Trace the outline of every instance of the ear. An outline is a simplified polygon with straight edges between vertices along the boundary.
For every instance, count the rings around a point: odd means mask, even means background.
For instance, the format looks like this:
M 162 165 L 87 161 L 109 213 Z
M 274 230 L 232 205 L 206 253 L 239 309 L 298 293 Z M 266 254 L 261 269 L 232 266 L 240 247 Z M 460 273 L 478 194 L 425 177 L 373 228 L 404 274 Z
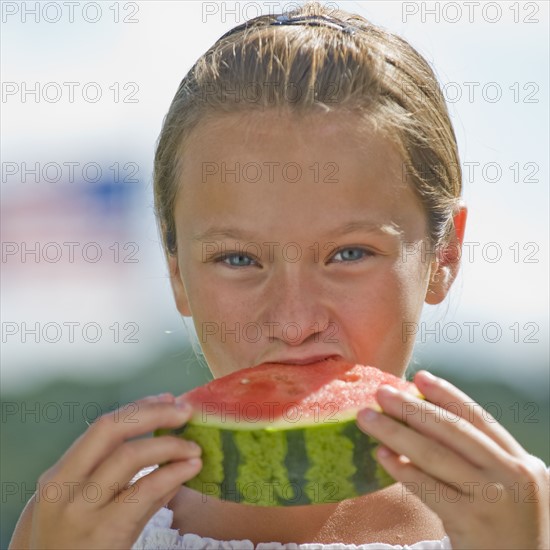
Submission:
M 448 242 L 445 246 L 438 250 L 437 257 L 432 263 L 431 270 L 430 281 L 425 299 L 426 303 L 433 305 L 441 303 L 447 295 L 457 275 L 459 270 L 467 216 L 467 206 L 461 205 L 456 213 L 453 217 L 454 223 L 454 228 Z
M 168 262 L 171 286 L 173 291 L 177 309 L 181 315 L 190 317 L 192 315 L 187 295 L 179 267 L 177 254 L 170 254 L 168 257 Z

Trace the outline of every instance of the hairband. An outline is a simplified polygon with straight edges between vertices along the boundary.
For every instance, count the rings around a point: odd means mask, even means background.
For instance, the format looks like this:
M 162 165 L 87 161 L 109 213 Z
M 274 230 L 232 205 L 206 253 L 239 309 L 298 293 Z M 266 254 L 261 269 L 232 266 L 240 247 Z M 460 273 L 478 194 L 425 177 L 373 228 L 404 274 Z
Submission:
M 356 28 L 344 22 L 321 15 L 306 15 L 294 17 L 291 18 L 284 14 L 277 16 L 276 20 L 271 22 L 270 25 L 291 25 L 304 24 L 312 26 L 325 26 L 342 31 L 348 34 L 355 34 Z
M 291 17 L 285 14 L 277 16 L 275 20 L 271 21 L 268 26 L 295 25 L 323 26 L 335 29 L 346 33 L 352 35 L 356 32 L 357 28 L 344 22 L 322 15 L 306 15 Z M 247 29 L 254 20 L 250 20 L 232 29 L 221 37 L 220 40 Z

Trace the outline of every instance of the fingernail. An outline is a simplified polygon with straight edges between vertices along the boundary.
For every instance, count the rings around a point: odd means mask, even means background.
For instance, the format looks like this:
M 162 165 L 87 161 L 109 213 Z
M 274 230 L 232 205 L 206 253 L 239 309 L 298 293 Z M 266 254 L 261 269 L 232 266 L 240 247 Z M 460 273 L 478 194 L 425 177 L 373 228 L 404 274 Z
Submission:
M 173 400 L 173 396 L 171 393 L 165 392 L 167 393 L 162 393 L 157 395 L 156 398 L 159 401 L 164 402 L 168 402 Z
M 386 458 L 390 456 L 390 452 L 388 448 L 381 446 L 383 447 L 379 447 L 377 451 L 377 455 L 382 458 Z
M 191 440 L 187 440 L 191 448 L 196 451 L 201 450 L 201 448 L 196 442 Z
M 396 395 L 399 393 L 394 387 L 387 385 L 381 385 L 379 389 L 379 390 L 388 395 Z
M 192 458 L 187 460 L 188 464 L 192 466 L 196 466 L 200 465 L 201 461 L 201 459 L 199 458 Z
M 370 422 L 374 421 L 378 418 L 379 414 L 376 410 L 369 408 L 367 408 L 360 412 L 361 416 L 361 419 L 365 421 L 366 422 Z
M 427 371 L 423 371 L 423 375 L 426 380 L 430 382 L 434 383 L 438 381 L 438 378 L 434 376 L 434 375 Z
M 185 400 L 184 396 L 178 396 L 175 400 L 176 409 L 177 408 L 183 411 L 187 412 L 191 410 L 191 405 Z

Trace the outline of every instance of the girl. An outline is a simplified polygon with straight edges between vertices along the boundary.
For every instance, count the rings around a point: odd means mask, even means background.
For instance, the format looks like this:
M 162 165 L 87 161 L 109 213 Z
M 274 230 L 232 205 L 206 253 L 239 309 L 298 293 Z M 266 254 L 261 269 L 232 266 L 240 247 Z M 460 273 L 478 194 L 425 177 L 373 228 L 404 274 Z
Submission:
M 155 202 L 177 307 L 182 316 L 192 316 L 207 361 L 215 377 L 265 362 L 304 364 L 331 356 L 378 367 L 403 377 L 415 344 L 404 329 L 419 321 L 423 303 L 438 304 L 445 298 L 457 274 L 467 212 L 460 201 L 461 183 L 455 136 L 435 76 L 425 60 L 408 43 L 354 15 L 309 4 L 288 14 L 258 17 L 228 32 L 202 57 L 182 81 L 165 120 L 155 158 Z M 426 398 L 426 403 L 385 387 L 377 395 L 383 414 L 366 409 L 358 415 L 358 426 L 381 441 L 376 458 L 399 483 L 377 492 L 339 503 L 287 508 L 261 508 L 209 499 L 181 485 L 199 472 L 201 450 L 193 444 L 170 436 L 132 440 L 159 427 L 179 427 L 191 417 L 185 401 L 168 394 L 145 398 L 134 407 L 102 416 L 39 481 L 67 489 L 58 503 L 31 499 L 16 529 L 11 548 L 358 548 L 549 548 L 548 472 L 542 462 L 525 451 L 502 427 L 454 386 L 421 370 L 413 379 Z M 264 329 L 259 339 L 242 337 L 237 328 L 251 322 Z M 91 481 L 102 488 L 100 501 L 88 502 L 82 488 Z M 170 462 L 161 469 L 146 466 Z

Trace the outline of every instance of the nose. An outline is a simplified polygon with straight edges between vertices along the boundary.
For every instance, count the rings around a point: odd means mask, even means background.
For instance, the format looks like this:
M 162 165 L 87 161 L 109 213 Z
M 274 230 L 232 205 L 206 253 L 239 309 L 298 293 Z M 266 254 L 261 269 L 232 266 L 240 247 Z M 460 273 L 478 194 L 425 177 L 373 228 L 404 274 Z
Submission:
M 323 291 L 322 285 L 313 274 L 299 265 L 294 264 L 283 267 L 278 274 L 274 274 L 270 283 L 266 289 L 264 317 L 266 323 L 270 328 L 270 340 L 279 339 L 291 346 L 298 346 L 309 339 L 313 339 L 328 328 L 330 321 L 330 306 L 327 293 Z

